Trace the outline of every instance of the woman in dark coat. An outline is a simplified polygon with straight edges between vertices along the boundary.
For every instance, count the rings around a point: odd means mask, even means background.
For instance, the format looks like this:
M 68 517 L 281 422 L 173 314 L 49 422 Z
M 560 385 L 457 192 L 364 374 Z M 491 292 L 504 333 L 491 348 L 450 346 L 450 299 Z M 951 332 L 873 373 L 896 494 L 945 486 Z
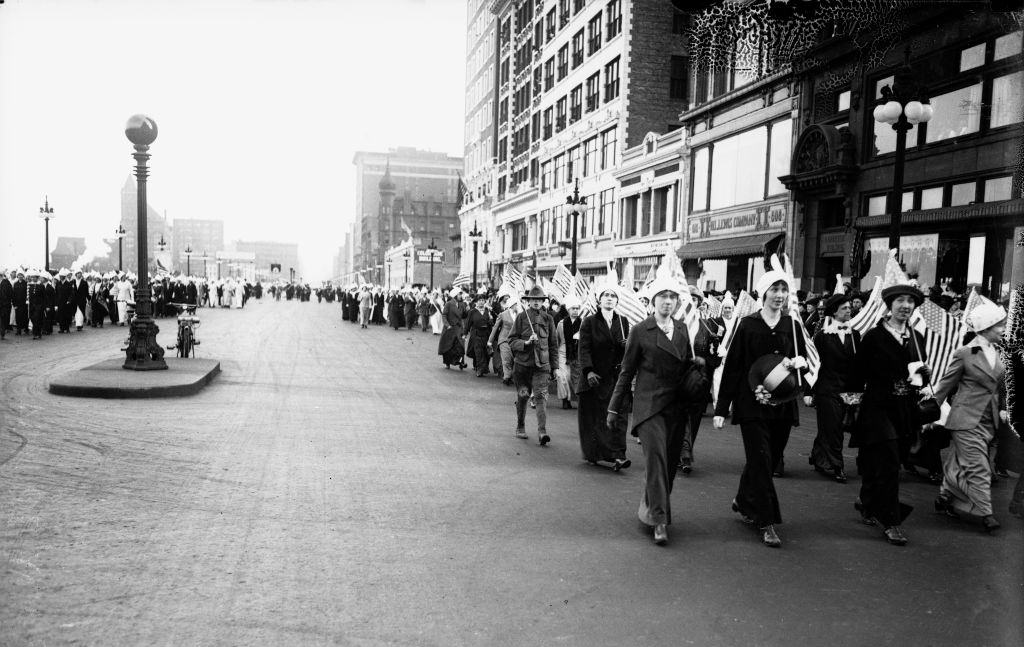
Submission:
M 404 325 L 404 300 L 401 294 L 397 292 L 392 292 L 388 298 L 388 321 L 391 327 L 397 331 Z
M 442 310 L 442 317 L 444 328 L 439 340 L 438 352 L 441 356 L 446 369 L 453 365 L 458 365 L 461 370 L 467 366 L 463 360 L 464 356 L 464 346 L 461 338 L 463 334 L 463 320 L 466 314 L 466 307 L 462 300 L 462 291 L 454 290 Z
M 926 362 L 924 337 L 909 325 L 909 319 L 924 297 L 918 289 L 909 285 L 894 285 L 883 290 L 882 297 L 891 313 L 865 334 L 857 354 L 858 367 L 865 379 L 865 388 L 858 419 L 851 434 L 850 447 L 859 448 L 857 463 L 862 479 L 860 497 L 855 505 L 866 524 L 882 526 L 886 540 L 895 545 L 905 545 L 908 540 L 900 525 L 913 508 L 899 502 L 899 473 L 918 431 L 915 416 L 921 386 L 926 385 L 932 376 Z
M 725 360 L 715 412 L 714 428 L 722 428 L 725 418 L 732 408 L 732 424 L 740 426 L 746 462 L 732 507 L 745 522 L 759 528 L 763 543 L 770 547 L 780 547 L 782 542 L 773 526 L 782 522 L 779 502 L 773 481 L 773 471 L 787 444 L 791 429 L 799 423 L 797 403 L 793 401 L 778 403 L 761 403 L 750 384 L 749 374 L 754 363 L 763 356 L 773 354 L 788 358 L 793 371 L 806 369 L 806 345 L 798 330 L 794 339 L 794 325 L 800 326 L 783 309 L 789 299 L 790 285 L 788 275 L 780 269 L 773 269 L 763 275 L 756 289 L 762 300 L 761 310 L 743 318 L 737 324 Z
M 629 330 L 628 321 L 613 311 L 618 303 L 617 286 L 607 285 L 599 293 L 599 312 L 582 320 L 579 331 L 579 380 L 575 386 L 579 397 L 578 427 L 583 459 L 592 464 L 609 463 L 615 471 L 630 466 L 630 461 L 626 457 L 626 415 L 617 417 L 613 426 L 606 424 L 609 404 L 620 370 Z
M 477 377 L 482 377 L 488 373 L 488 354 L 487 341 L 493 325 L 493 319 L 490 314 L 485 308 L 486 300 L 486 295 L 481 293 L 476 295 L 473 309 L 469 311 L 467 319 L 467 329 L 468 333 L 467 352 L 473 359 L 473 366 Z
M 373 303 L 373 307 L 371 313 L 371 323 L 378 325 L 382 325 L 385 323 L 384 314 L 385 297 L 379 287 L 374 294 Z

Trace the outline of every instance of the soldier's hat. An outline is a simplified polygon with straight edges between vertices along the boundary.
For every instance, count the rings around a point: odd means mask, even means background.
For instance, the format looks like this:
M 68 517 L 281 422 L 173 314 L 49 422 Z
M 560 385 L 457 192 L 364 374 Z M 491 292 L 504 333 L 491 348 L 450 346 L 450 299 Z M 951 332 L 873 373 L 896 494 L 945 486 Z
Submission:
M 522 296 L 523 299 L 540 300 L 547 298 L 547 296 L 542 288 L 538 285 L 534 285 L 529 291 L 524 293 Z

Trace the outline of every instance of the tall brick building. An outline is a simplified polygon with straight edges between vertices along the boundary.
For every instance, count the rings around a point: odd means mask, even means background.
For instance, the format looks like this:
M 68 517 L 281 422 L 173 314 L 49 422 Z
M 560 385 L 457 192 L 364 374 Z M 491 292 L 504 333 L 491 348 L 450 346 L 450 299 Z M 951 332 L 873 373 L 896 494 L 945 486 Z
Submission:
M 609 262 L 625 260 L 619 254 L 648 257 L 649 243 L 679 229 L 675 201 L 664 208 L 672 213 L 664 231 L 630 229 L 622 219 L 618 182 L 614 175 L 625 149 L 640 145 L 651 132 L 656 136 L 679 128 L 679 113 L 687 106 L 689 68 L 685 27 L 670 3 L 663 0 L 493 0 L 489 5 L 497 20 L 496 153 L 492 230 L 485 232 L 489 249 L 490 275 L 497 276 L 509 262 L 518 267 L 535 264 L 541 273 L 550 275 L 559 263 L 569 264 L 574 219 L 566 213 L 565 200 L 579 182 L 579 193 L 587 199 L 588 209 L 577 221 L 578 269 L 585 275 L 603 275 Z M 628 229 L 638 245 L 617 249 L 615 241 Z

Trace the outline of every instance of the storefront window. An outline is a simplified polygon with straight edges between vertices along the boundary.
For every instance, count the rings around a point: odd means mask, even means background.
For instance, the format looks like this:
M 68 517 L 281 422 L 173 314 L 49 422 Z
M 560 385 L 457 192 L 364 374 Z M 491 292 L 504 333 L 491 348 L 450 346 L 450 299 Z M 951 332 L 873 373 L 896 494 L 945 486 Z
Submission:
M 990 202 L 1008 200 L 1012 198 L 1012 176 L 1003 177 L 986 180 L 984 186 L 984 202 Z
M 1022 109 L 1024 109 L 1024 71 L 1020 71 L 993 79 L 992 94 L 991 127 L 997 127 L 1020 122 L 1022 118 Z
M 980 126 L 982 83 L 963 88 L 932 98 L 931 102 L 934 112 L 932 119 L 928 123 L 925 142 L 929 143 L 977 132 Z
M 707 209 L 707 190 L 709 166 L 709 149 L 707 147 L 699 149 L 694 155 L 693 160 L 693 178 L 692 187 L 693 195 L 691 211 L 701 211 Z
M 767 158 L 767 128 L 761 127 L 716 142 L 712 165 L 710 201 L 710 209 L 716 209 L 760 200 L 764 198 L 764 184 L 753 179 L 764 177 Z
M 927 234 L 923 235 L 900 236 L 900 253 L 905 265 L 905 272 L 912 278 L 916 278 L 921 288 L 926 289 L 935 284 L 937 265 L 939 241 L 939 234 Z M 871 263 L 868 273 L 865 278 L 869 285 L 873 282 L 875 276 L 884 276 L 885 265 L 888 259 L 888 237 L 868 239 L 868 249 L 870 253 Z
M 1018 31 L 1007 35 L 997 38 L 995 42 L 994 53 L 994 60 L 998 60 L 1020 54 L 1022 53 L 1022 32 Z
M 792 143 L 792 119 L 788 119 L 771 124 L 771 141 L 767 192 L 768 196 L 784 193 L 786 189 L 778 177 L 789 174 Z
M 976 200 L 976 182 L 970 182 L 969 183 L 953 184 L 951 192 L 951 206 L 958 206 L 967 205 Z

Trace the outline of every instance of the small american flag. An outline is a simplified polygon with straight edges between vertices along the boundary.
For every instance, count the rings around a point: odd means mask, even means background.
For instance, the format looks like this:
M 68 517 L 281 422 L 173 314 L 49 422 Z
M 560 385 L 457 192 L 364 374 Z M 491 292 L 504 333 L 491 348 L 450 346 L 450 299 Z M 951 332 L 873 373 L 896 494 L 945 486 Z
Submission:
M 620 294 L 617 307 L 616 312 L 627 319 L 632 327 L 648 317 L 646 310 L 639 300 L 633 289 L 631 282 L 623 281 L 620 285 Z
M 933 374 L 932 383 L 937 383 L 944 374 L 954 352 L 963 345 L 965 327 L 962 321 L 950 315 L 942 308 L 929 300 L 925 300 L 911 318 L 910 324 L 924 335 L 926 362 Z
M 563 264 L 560 264 L 557 268 L 551 281 L 561 294 L 563 298 L 569 294 L 572 289 L 573 283 L 573 276 Z
M 722 308 L 722 302 L 715 297 L 710 295 L 705 299 L 708 306 L 706 316 L 708 318 L 713 318 L 721 316 Z
M 580 301 L 583 315 L 591 315 L 597 311 L 597 301 L 591 284 L 578 270 L 571 286 L 571 291 Z
M 464 289 L 471 285 L 471 281 L 469 275 L 466 273 L 461 273 L 453 280 L 452 285 L 455 287 L 462 288 Z
M 523 287 L 523 274 L 519 270 L 507 265 L 502 278 L 502 286 L 508 286 L 508 289 L 517 297 L 524 292 Z
M 742 290 L 737 298 L 734 315 L 738 319 L 744 317 L 752 313 L 758 309 L 757 303 L 746 290 Z
M 881 318 L 888 311 L 881 297 L 882 285 L 882 281 L 881 277 L 876 277 L 875 285 L 870 297 L 859 312 L 850 320 L 849 324 L 851 328 L 857 331 L 863 336 L 869 330 L 874 327 Z

